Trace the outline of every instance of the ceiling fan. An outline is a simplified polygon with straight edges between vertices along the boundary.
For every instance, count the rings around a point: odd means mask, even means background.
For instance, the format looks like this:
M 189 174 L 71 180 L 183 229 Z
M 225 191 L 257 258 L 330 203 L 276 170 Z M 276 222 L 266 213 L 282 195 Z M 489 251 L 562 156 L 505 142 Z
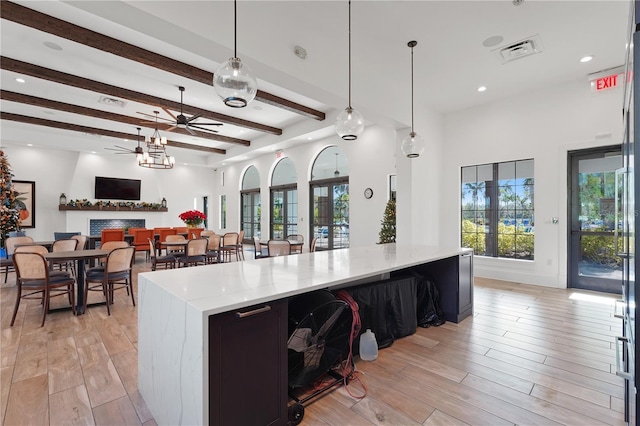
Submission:
M 124 147 L 118 145 L 114 145 L 114 147 L 105 147 L 105 150 L 108 150 L 119 151 L 114 154 L 126 154 L 143 155 L 144 152 L 143 147 L 140 146 L 140 132 L 141 128 L 137 128 L 138 133 L 138 137 L 137 140 L 138 144 L 136 148 L 132 149 Z
M 169 120 L 161 117 L 156 117 L 171 122 L 172 126 L 164 130 L 166 131 L 171 131 L 176 128 L 186 129 L 191 135 L 196 135 L 192 129 L 208 132 L 217 133 L 217 130 L 206 128 L 200 126 L 222 126 L 222 123 L 206 123 L 196 122 L 194 121 L 201 117 L 201 114 L 196 114 L 190 117 L 185 116 L 183 113 L 183 94 L 185 90 L 184 86 L 179 86 L 181 100 L 180 101 L 180 114 L 176 116 L 166 108 L 162 108 L 165 112 L 173 118 L 173 120 Z M 140 112 L 137 113 L 151 117 L 151 115 Z

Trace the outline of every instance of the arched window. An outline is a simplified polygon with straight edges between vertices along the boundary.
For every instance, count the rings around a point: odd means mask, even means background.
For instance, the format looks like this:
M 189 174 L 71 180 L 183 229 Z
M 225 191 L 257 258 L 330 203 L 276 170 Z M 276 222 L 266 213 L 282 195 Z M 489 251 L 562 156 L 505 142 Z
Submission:
M 336 146 L 331 146 L 324 149 L 316 158 L 313 165 L 310 186 L 311 200 L 310 204 L 311 210 L 310 215 L 313 219 L 310 225 L 310 235 L 318 238 L 316 245 L 316 249 L 333 249 L 349 247 L 349 170 L 347 156 Z
M 245 172 L 242 182 L 241 199 L 241 230 L 245 231 L 244 237 L 246 241 L 253 242 L 253 236 L 260 237 L 260 218 L 261 214 L 260 197 L 260 176 L 258 171 L 254 166 L 250 166 Z
M 294 163 L 288 158 L 282 158 L 276 165 L 273 172 L 271 186 L 270 190 L 271 194 L 271 209 L 270 238 L 275 239 L 286 239 L 289 235 L 298 234 L 298 203 L 297 176 Z

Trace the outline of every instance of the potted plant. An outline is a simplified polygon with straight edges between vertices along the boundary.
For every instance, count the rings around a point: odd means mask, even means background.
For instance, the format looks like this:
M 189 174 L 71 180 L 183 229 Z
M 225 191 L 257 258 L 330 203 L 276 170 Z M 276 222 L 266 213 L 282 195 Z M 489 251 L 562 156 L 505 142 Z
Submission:
M 200 226 L 206 218 L 205 214 L 197 210 L 189 210 L 181 213 L 178 217 L 186 224 L 188 228 L 196 228 Z

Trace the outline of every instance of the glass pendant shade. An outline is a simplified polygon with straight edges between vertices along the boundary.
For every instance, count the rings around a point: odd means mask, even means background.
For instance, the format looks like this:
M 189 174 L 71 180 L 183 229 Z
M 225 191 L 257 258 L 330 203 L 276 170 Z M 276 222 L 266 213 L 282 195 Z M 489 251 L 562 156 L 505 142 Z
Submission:
M 258 85 L 257 80 L 252 76 L 250 68 L 242 63 L 240 58 L 229 58 L 227 62 L 220 65 L 215 72 L 213 83 L 216 92 L 227 106 L 235 108 L 240 108 L 244 107 L 256 97 Z
M 359 112 L 350 107 L 348 107 L 340 113 L 336 119 L 335 128 L 337 134 L 344 140 L 350 141 L 355 140 L 362 135 L 364 128 L 364 118 Z
M 423 152 L 425 148 L 425 144 L 424 140 L 421 136 L 416 133 L 412 131 L 402 140 L 401 145 L 401 149 L 404 155 L 409 158 L 415 158 L 420 156 Z

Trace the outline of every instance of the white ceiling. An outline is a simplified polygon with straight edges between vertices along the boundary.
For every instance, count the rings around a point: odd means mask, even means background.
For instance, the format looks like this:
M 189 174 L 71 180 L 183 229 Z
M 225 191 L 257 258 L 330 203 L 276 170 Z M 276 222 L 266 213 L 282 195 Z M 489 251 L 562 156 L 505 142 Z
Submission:
M 624 64 L 629 1 L 549 1 L 527 0 L 515 7 L 511 0 L 488 1 L 354 1 L 352 5 L 352 103 L 371 122 L 390 119 L 398 128 L 410 124 L 410 52 L 406 42 L 415 39 L 415 107 L 430 109 L 444 114 L 576 79 L 587 81 L 588 74 Z M 0 31 L 3 56 L 178 102 L 181 98 L 177 86 L 186 87 L 184 103 L 284 129 L 283 135 L 275 136 L 226 124 L 219 129 L 221 134 L 251 141 L 251 148 L 170 133 L 171 140 L 226 149 L 226 156 L 170 147 L 179 161 L 210 166 L 264 152 L 332 134 L 333 118 L 347 104 L 347 1 L 242 1 L 238 2 L 238 56 L 253 69 L 262 90 L 327 113 L 327 120 L 319 121 L 256 101 L 241 110 L 225 107 L 215 93 L 213 87 L 2 19 Z M 209 71 L 233 54 L 233 1 L 219 1 L 18 1 L 21 5 Z M 104 147 L 116 145 L 134 147 L 136 142 L 1 120 L 2 142 L 31 144 L 114 155 Z M 156 108 L 130 101 L 122 108 L 98 103 L 100 94 L 28 76 L 24 85 L 15 82 L 16 74 L 2 69 L 0 76 L 1 89 L 145 119 L 139 112 L 150 114 Z M 2 100 L 1 111 L 135 134 L 136 126 Z M 542 52 L 503 65 L 494 50 L 536 35 L 541 44 Z M 491 47 L 483 47 L 483 41 L 492 36 L 502 36 L 503 42 Z M 304 61 L 292 53 L 297 44 L 309 52 Z M 141 123 L 144 135 L 153 132 L 153 125 Z M 42 43 L 54 42 L 63 49 L 56 52 Z M 585 64 L 578 62 L 585 55 L 594 55 L 594 60 Z M 481 84 L 489 88 L 481 94 L 476 90 Z

